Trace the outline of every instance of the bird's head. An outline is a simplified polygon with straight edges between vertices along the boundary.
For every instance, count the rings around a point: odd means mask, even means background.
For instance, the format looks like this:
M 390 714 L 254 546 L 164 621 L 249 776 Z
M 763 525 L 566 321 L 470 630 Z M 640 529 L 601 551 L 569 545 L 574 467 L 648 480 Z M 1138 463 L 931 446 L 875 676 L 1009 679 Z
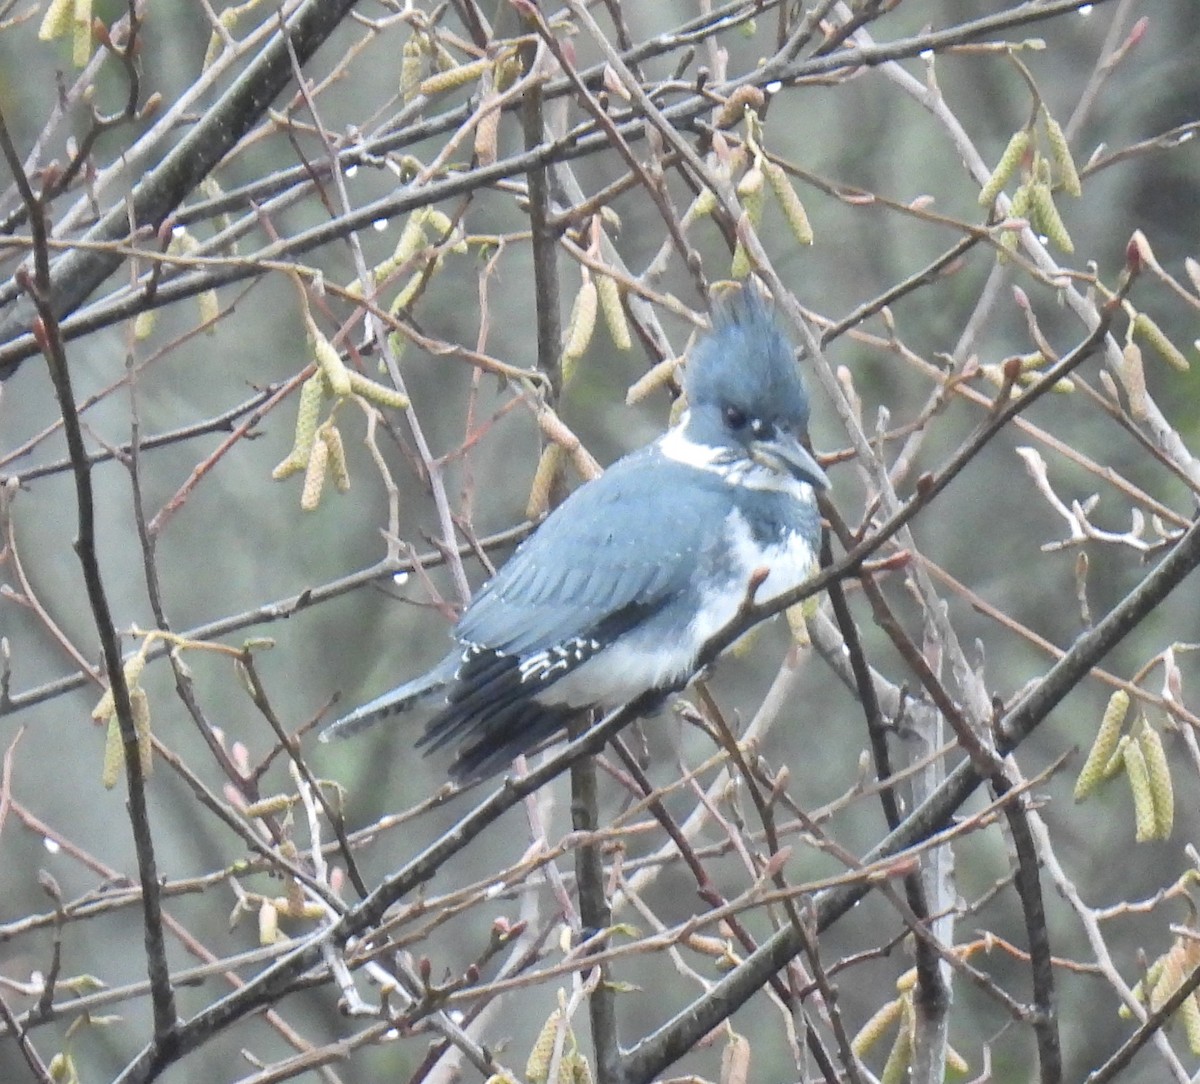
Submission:
M 712 331 L 698 343 L 686 366 L 684 381 L 689 411 L 673 443 L 678 458 L 736 475 L 744 484 L 766 488 L 784 488 L 798 481 L 819 489 L 828 488 L 828 478 L 801 442 L 807 430 L 810 406 L 793 349 L 774 312 L 757 287 L 751 284 L 729 293 L 714 306 Z

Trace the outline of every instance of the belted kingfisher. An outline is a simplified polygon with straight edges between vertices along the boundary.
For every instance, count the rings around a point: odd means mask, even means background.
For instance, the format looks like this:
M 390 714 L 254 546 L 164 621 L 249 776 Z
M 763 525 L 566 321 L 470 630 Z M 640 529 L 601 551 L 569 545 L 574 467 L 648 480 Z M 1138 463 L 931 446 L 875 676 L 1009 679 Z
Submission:
M 451 776 L 465 783 L 491 775 L 560 730 L 582 709 L 617 707 L 648 691 L 676 692 L 695 675 L 702 646 L 739 613 L 753 576 L 767 572 L 754 597 L 764 602 L 802 583 L 813 571 L 821 527 L 814 492 L 829 485 L 825 474 L 800 441 L 807 429 L 809 406 L 794 351 L 758 287 L 748 284 L 715 303 L 712 330 L 696 347 L 683 373 L 688 408 L 677 426 L 576 490 L 518 547 L 511 558 L 477 594 L 453 630 L 454 649 L 427 673 L 364 705 L 327 727 L 320 738 L 349 735 L 422 701 L 436 710 L 418 743 L 428 752 L 456 743 Z

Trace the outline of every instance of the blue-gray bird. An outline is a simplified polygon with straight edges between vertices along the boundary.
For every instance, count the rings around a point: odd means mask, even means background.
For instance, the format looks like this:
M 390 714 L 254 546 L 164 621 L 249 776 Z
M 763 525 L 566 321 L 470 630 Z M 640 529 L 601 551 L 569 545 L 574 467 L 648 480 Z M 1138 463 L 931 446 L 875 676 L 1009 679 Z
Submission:
M 825 474 L 803 445 L 810 409 L 794 352 L 771 307 L 755 286 L 745 286 L 716 302 L 712 330 L 699 342 L 684 370 L 687 410 L 676 427 L 579 488 L 554 511 L 477 594 L 452 631 L 455 646 L 438 666 L 333 722 L 321 739 L 351 734 L 421 702 L 436 709 L 418 744 L 428 752 L 453 743 L 458 748 L 450 774 L 463 783 L 491 775 L 563 728 L 582 709 L 617 707 L 650 690 L 670 694 L 695 676 L 702 647 L 739 612 L 754 575 L 768 571 L 754 598 L 763 602 L 797 586 L 813 572 L 821 527 L 814 493 L 829 484 Z

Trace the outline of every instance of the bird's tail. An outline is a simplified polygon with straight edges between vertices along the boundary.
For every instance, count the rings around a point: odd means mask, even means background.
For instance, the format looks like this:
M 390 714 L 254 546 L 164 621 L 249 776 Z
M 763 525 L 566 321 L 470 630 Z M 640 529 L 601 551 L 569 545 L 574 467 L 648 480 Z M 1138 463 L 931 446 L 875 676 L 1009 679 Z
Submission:
M 404 712 L 418 703 L 436 698 L 452 679 L 461 660 L 457 652 L 450 655 L 430 671 L 385 693 L 335 721 L 320 732 L 319 740 L 327 742 L 352 736 L 391 716 Z

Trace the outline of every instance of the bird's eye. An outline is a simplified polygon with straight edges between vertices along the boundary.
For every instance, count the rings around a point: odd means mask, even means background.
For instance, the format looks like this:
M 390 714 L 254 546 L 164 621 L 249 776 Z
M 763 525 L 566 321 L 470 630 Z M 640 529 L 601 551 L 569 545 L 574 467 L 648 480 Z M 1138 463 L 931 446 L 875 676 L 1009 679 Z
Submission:
M 768 425 L 761 419 L 755 418 L 750 421 L 751 432 L 756 439 L 761 439 L 768 434 Z
M 749 419 L 745 413 L 737 407 L 732 405 L 726 407 L 724 413 L 725 421 L 729 428 L 735 430 L 740 430 L 745 427 Z

